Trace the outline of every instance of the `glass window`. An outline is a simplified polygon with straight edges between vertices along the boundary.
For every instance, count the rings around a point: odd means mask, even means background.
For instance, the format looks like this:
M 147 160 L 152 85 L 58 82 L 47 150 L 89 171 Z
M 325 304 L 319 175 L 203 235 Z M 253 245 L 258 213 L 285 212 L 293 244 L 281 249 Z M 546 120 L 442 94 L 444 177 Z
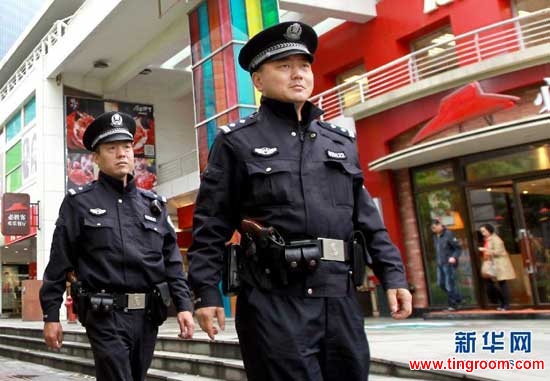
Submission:
M 437 265 L 432 232 L 430 228 L 431 221 L 436 218 L 442 221 L 445 226 L 454 233 L 462 248 L 457 272 L 459 289 L 466 304 L 476 304 L 471 260 L 470 256 L 467 229 L 464 224 L 465 204 L 458 187 L 454 186 L 449 186 L 430 191 L 417 193 L 415 200 L 417 207 L 419 228 L 425 260 L 425 268 L 430 298 L 430 306 L 446 306 L 448 302 L 446 293 L 440 288 L 437 282 Z
M 9 141 L 20 132 L 21 128 L 21 114 L 19 111 L 6 125 L 6 140 Z
M 34 96 L 24 107 L 24 126 L 26 126 L 35 119 L 36 113 L 36 100 Z
M 21 186 L 22 184 L 21 167 L 18 167 L 18 168 L 10 173 L 6 176 L 6 192 L 14 192 L 18 190 Z
M 413 52 L 423 51 L 416 56 L 415 63 L 416 75 L 420 78 L 428 77 L 458 67 L 458 63 L 455 46 L 456 44 L 454 40 L 455 36 L 452 31 L 450 26 L 443 28 L 412 41 L 411 48 Z M 431 48 L 424 50 L 430 46 Z
M 22 157 L 22 147 L 21 142 L 18 142 L 6 152 L 6 173 L 8 173 L 15 169 L 17 167 L 21 165 Z
M 422 170 L 418 170 L 413 173 L 414 183 L 416 188 L 422 188 L 430 186 L 437 185 L 449 182 L 453 182 L 455 180 L 453 168 L 451 163 L 447 163 L 442 165 L 432 168 Z
M 527 172 L 550 169 L 550 145 L 546 144 L 537 147 L 527 147 L 527 149 L 492 158 L 482 160 L 472 163 L 466 165 L 466 177 L 468 181 L 476 181 L 513 175 Z

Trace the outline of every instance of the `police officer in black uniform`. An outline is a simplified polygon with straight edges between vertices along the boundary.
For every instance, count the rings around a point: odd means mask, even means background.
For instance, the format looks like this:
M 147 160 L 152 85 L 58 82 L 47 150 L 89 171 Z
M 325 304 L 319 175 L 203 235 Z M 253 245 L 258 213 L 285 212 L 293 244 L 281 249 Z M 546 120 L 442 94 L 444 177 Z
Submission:
M 243 251 L 238 262 L 241 285 L 237 300 L 236 325 L 248 379 L 252 381 L 281 380 L 330 380 L 363 381 L 368 379 L 369 351 L 364 329 L 362 313 L 356 299 L 349 248 L 354 232 L 359 231 L 373 260 L 372 267 L 386 290 L 393 318 L 404 319 L 411 314 L 411 299 L 400 254 L 391 241 L 371 197 L 365 188 L 354 137 L 347 130 L 316 120 L 323 112 L 308 101 L 313 88 L 312 60 L 317 46 L 317 35 L 311 27 L 299 22 L 285 22 L 262 31 L 245 44 L 239 55 L 240 66 L 251 74 L 254 85 L 262 94 L 259 111 L 246 118 L 222 127 L 210 151 L 209 161 L 203 173 L 194 213 L 193 241 L 188 254 L 190 261 L 189 280 L 195 295 L 195 313 L 200 326 L 212 339 L 225 324 L 221 296 L 218 290 L 225 244 L 235 229 L 241 229 Z M 243 228 L 242 219 L 251 220 L 261 234 L 257 237 Z
M 75 284 L 73 298 L 77 303 L 79 319 L 85 327 L 93 351 L 98 381 L 134 381 L 143 380 L 151 363 L 159 325 L 164 321 L 170 299 L 175 303 L 181 338 L 191 338 L 194 330 L 190 292 L 183 272 L 181 255 L 177 246 L 175 233 L 169 222 L 164 199 L 151 192 L 137 188 L 133 179 L 134 156 L 132 144 L 136 126 L 132 116 L 119 112 L 107 112 L 95 119 L 86 130 L 83 139 L 86 148 L 93 152 L 93 159 L 100 169 L 98 180 L 77 189 L 70 189 L 61 206 L 53 237 L 49 262 L 45 271 L 43 285 L 40 291 L 40 301 L 43 312 L 45 341 L 49 348 L 58 349 L 62 346 L 62 328 L 59 322 L 59 311 L 68 273 L 73 274 L 70 280 Z

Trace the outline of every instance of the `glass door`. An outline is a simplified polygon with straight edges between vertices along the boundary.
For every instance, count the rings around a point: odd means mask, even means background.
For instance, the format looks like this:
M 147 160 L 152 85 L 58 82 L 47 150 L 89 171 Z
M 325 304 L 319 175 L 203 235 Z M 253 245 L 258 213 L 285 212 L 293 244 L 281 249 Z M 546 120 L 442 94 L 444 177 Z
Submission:
M 525 267 L 520 243 L 517 239 L 517 233 L 521 226 L 518 218 L 514 188 L 511 181 L 495 183 L 481 187 L 468 189 L 473 241 L 471 245 L 475 248 L 483 245 L 483 239 L 479 231 L 480 225 L 488 223 L 495 227 L 495 231 L 504 242 L 511 259 L 516 275 L 516 279 L 508 281 L 512 305 L 530 305 L 534 304 L 530 277 Z M 495 307 L 497 301 L 490 298 L 491 294 L 487 290 L 488 283 L 478 275 L 478 281 L 480 286 L 481 298 L 486 306 Z M 476 256 L 477 274 L 479 274 L 482 256 L 480 252 L 475 250 Z
M 546 304 L 550 303 L 550 177 L 522 181 L 515 184 L 515 187 L 520 208 L 520 220 L 521 225 L 518 234 L 524 265 L 531 282 L 533 295 L 536 304 Z

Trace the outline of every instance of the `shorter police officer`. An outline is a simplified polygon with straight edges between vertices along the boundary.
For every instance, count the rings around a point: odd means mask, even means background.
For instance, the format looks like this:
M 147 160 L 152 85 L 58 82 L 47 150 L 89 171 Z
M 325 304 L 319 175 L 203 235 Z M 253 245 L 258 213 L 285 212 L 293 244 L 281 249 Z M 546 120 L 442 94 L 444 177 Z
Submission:
M 317 120 L 323 112 L 308 101 L 313 89 L 312 63 L 318 37 L 310 26 L 297 22 L 285 22 L 260 32 L 244 45 L 239 55 L 240 66 L 251 74 L 254 85 L 262 94 L 259 112 L 221 128 L 211 149 L 207 166 L 203 172 L 194 215 L 193 241 L 188 254 L 190 262 L 189 279 L 196 296 L 195 311 L 199 325 L 212 339 L 225 325 L 221 297 L 218 289 L 225 243 L 238 228 L 242 235 L 242 251 L 237 268 L 242 284 L 238 296 L 235 322 L 248 380 L 366 381 L 369 369 L 369 351 L 360 308 L 355 298 L 356 273 L 365 269 L 355 265 L 358 254 L 365 255 L 356 245 L 354 237 L 360 237 L 371 256 L 373 269 L 387 291 L 389 306 L 395 319 L 404 319 L 412 313 L 411 299 L 400 254 L 391 242 L 373 200 L 363 186 L 364 178 L 359 162 L 355 139 L 344 129 Z
M 191 338 L 194 330 L 190 293 L 183 270 L 181 255 L 177 246 L 175 233 L 169 222 L 164 199 L 151 192 L 137 188 L 133 179 L 134 157 L 132 143 L 136 126 L 132 116 L 119 112 L 107 112 L 96 118 L 85 131 L 83 141 L 86 148 L 93 152 L 93 159 L 100 169 L 98 180 L 77 189 L 70 189 L 61 206 L 53 237 L 49 262 L 46 268 L 40 298 L 44 322 L 44 335 L 47 346 L 58 350 L 62 344 L 62 329 L 59 319 L 59 311 L 66 286 L 67 274 L 72 274 L 70 278 L 80 321 L 85 327 L 94 355 L 97 381 L 142 381 L 151 363 L 159 326 L 166 318 L 168 305 L 174 301 L 181 338 Z

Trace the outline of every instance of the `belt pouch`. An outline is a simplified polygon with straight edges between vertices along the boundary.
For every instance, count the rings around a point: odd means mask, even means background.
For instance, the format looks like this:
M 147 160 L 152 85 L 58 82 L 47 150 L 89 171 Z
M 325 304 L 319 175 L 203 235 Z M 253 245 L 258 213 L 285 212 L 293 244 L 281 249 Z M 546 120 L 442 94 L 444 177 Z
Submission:
M 239 261 L 241 253 L 241 246 L 236 244 L 230 244 L 226 246 L 226 252 L 224 256 L 224 263 L 222 275 L 222 290 L 225 295 L 231 296 L 239 292 L 241 284 L 239 273 Z
M 146 311 L 148 316 L 154 325 L 160 326 L 167 318 L 168 312 L 168 307 L 170 304 L 171 299 L 170 294 L 169 287 L 167 282 L 162 282 L 155 285 L 153 292 L 147 295 L 149 299 L 146 305 Z

